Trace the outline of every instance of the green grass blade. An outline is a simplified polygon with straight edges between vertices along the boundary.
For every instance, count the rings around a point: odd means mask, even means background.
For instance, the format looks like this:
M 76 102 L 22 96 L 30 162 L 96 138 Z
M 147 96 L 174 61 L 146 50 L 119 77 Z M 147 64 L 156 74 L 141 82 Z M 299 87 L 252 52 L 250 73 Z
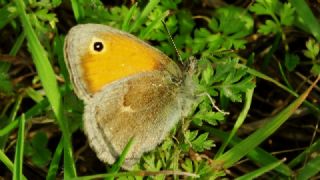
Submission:
M 227 146 L 238 130 L 243 123 L 245 119 L 246 118 L 252 102 L 252 98 L 254 90 L 255 89 L 250 89 L 246 92 L 245 103 L 244 108 L 243 109 L 238 117 L 236 122 L 227 140 L 223 142 L 223 143 L 219 149 L 216 155 L 215 156 L 216 158 L 220 156 L 224 151 Z
M 298 0 L 290 0 L 291 3 L 295 9 L 298 13 L 299 17 L 301 18 L 303 22 L 302 22 L 309 30 L 312 35 L 316 38 L 319 43 L 320 41 L 320 26 L 318 20 L 313 14 L 311 10 L 307 4 L 306 1 Z
M 278 159 L 272 155 L 261 148 L 257 147 L 255 149 L 249 152 L 246 156 L 249 159 L 257 164 L 261 166 L 263 166 L 274 163 L 279 161 L 279 159 Z M 198 127 L 208 132 L 214 136 L 224 141 L 226 141 L 229 136 L 231 136 L 227 133 L 218 129 L 203 125 L 204 126 Z M 293 173 L 291 169 L 286 165 L 285 164 L 281 164 L 274 170 L 286 176 L 290 177 Z M 239 138 L 235 135 L 231 140 L 229 145 L 233 146 L 239 143 L 244 140 Z
M 25 37 L 26 37 L 24 32 L 22 32 L 18 37 L 15 42 L 9 53 L 9 55 L 14 56 L 16 56 L 17 52 L 19 51 L 25 39 Z M 0 66 L 0 71 L 1 73 L 8 72 L 11 66 L 11 64 L 9 63 L 1 63 Z M 1 23 L 1 19 L 0 21 Z
M 266 55 L 263 60 L 262 67 L 263 70 L 265 70 L 269 65 L 274 54 L 279 47 L 279 43 L 281 42 L 281 35 L 282 34 L 278 33 L 275 35 L 275 39 L 273 43 L 272 44 L 270 49 Z
M 62 36 L 56 36 L 54 39 L 54 51 L 57 56 L 57 60 L 60 68 L 60 71 L 63 76 L 65 81 L 65 85 L 67 85 L 67 89 L 69 90 L 70 81 L 69 76 L 66 65 L 65 66 L 64 57 L 63 49 L 64 45 L 64 37 Z
M 149 2 L 140 15 L 131 27 L 129 31 L 129 32 L 133 32 L 138 28 L 141 26 L 141 25 L 145 20 L 151 11 L 157 6 L 160 1 L 161 0 L 150 0 Z
M 18 15 L 17 11 L 11 10 L 10 12 L 10 7 L 12 7 L 12 3 L 8 3 L 8 4 L 1 8 L 0 11 L 0 29 L 1 29 L 14 19 L 14 18 L 18 16 Z
M 58 170 L 61 157 L 63 149 L 63 139 L 62 137 L 55 151 L 54 155 L 50 164 L 48 172 L 46 178 L 46 180 L 54 180 L 56 179 L 57 171 Z
M 288 88 L 292 90 L 293 89 L 294 89 L 290 83 L 290 82 L 286 76 L 286 73 L 283 65 L 279 62 L 278 61 L 278 65 L 279 69 L 282 79 L 285 83 Z
M 25 32 L 22 32 L 18 37 L 15 42 L 15 43 L 9 53 L 11 55 L 15 56 L 17 54 L 21 47 L 26 37 Z
M 38 103 L 28 110 L 25 114 L 26 121 L 32 117 L 32 116 L 36 116 L 43 112 L 46 107 L 48 107 L 49 103 L 47 99 L 44 99 L 44 100 Z M 0 129 L 0 136 L 4 136 L 5 134 L 9 134 L 12 130 L 18 127 L 18 125 L 19 119 L 22 117 L 18 117 L 15 121 L 12 122 L 2 129 Z
M 17 53 L 21 47 L 25 38 L 25 34 L 23 31 L 18 37 L 15 42 L 9 53 L 9 55 L 14 56 L 16 56 Z M 0 62 L 0 73 L 7 74 L 11 66 L 11 64 L 9 63 L 4 62 Z M 8 91 L 11 92 L 13 91 L 13 86 L 12 88 L 11 83 L 8 88 Z M 1 82 L 0 83 L 1 84 L 5 82 L 3 81 Z M 0 24 L 1 22 L 1 16 L 0 18 Z M 0 13 L 1 15 L 1 11 Z
M 277 130 L 295 111 L 302 103 L 307 97 L 308 95 L 319 80 L 320 76 L 319 76 L 315 82 L 301 95 L 292 103 L 286 108 L 279 113 L 266 124 L 263 128 L 259 129 L 256 131 L 251 135 L 238 144 L 228 151 L 216 159 L 217 161 L 223 163 L 224 168 L 228 168 L 232 166 L 249 152 L 255 148 L 262 142 Z
M 130 138 L 129 142 L 128 142 L 118 159 L 112 166 L 108 172 L 110 173 L 114 173 L 119 171 L 121 167 L 122 164 L 124 163 L 126 156 L 131 148 L 135 141 L 134 142 L 134 138 Z M 111 177 L 110 179 L 112 179 Z
M 288 164 L 291 168 L 296 166 L 300 163 L 301 163 L 306 159 L 307 155 L 313 152 L 318 151 L 319 151 L 320 147 L 320 139 L 318 139 L 318 140 L 311 145 L 311 146 L 306 149 L 292 160 Z
M 164 12 L 160 15 L 159 16 L 157 19 L 152 22 L 152 23 L 142 30 L 141 29 L 141 34 L 140 32 L 139 36 L 141 39 L 145 39 L 152 31 L 155 27 L 157 25 L 166 17 L 169 15 L 169 11 L 166 11 Z
M 318 154 L 318 156 L 311 160 L 301 169 L 299 171 L 296 177 L 297 177 L 297 180 L 302 180 L 309 179 L 314 176 L 320 172 L 320 157 Z
M 71 0 L 72 9 L 74 14 L 75 20 L 78 22 L 81 18 L 82 16 L 83 18 L 83 10 L 81 6 L 81 4 L 79 0 Z
M 14 166 L 14 164 L 12 162 L 1 149 L 0 152 L 0 161 L 12 172 L 13 172 Z
M 0 150 L 0 160 L 13 174 L 14 170 L 14 165 L 12 161 L 8 158 L 2 150 Z M 27 179 L 24 177 L 23 175 L 23 179 Z
M 41 93 L 30 87 L 27 87 L 25 91 L 28 96 L 35 102 L 38 103 L 42 101 L 43 101 L 44 98 Z
M 245 66 L 247 69 L 248 73 L 253 75 L 259 78 L 263 79 L 272 83 L 284 90 L 292 95 L 296 97 L 298 97 L 298 94 L 292 90 L 280 83 L 274 79 L 256 70 Z M 320 115 L 320 107 L 318 107 L 311 103 L 307 101 L 304 101 L 305 106 L 306 105 L 314 111 Z M 244 65 L 239 65 L 242 66 Z
M 137 9 L 137 3 L 135 3 L 130 9 L 128 13 L 125 17 L 123 23 L 121 27 L 121 30 L 126 31 L 130 30 L 129 29 L 130 24 L 130 20 L 132 19 L 133 14 Z
M 11 112 L 10 117 L 9 116 L 8 122 L 13 122 L 16 117 L 17 113 L 20 108 L 21 104 L 23 98 L 22 95 L 19 95 Z M 8 134 L 4 134 L 4 135 L 0 137 L 0 149 L 4 149 L 5 145 L 6 145 L 9 134 L 8 132 Z
M 70 142 L 71 137 L 68 130 L 67 122 L 68 122 L 65 118 L 63 114 L 63 109 L 61 100 L 61 96 L 59 91 L 58 86 L 53 69 L 51 66 L 45 51 L 36 35 L 36 34 L 31 24 L 25 11 L 25 5 L 23 0 L 16 0 L 16 6 L 28 41 L 28 46 L 30 51 L 36 68 L 40 79 L 49 101 L 62 131 L 64 139 L 64 165 L 65 179 L 76 176 L 75 166 L 73 162 L 72 155 L 72 148 Z
M 23 114 L 22 117 L 19 121 L 19 129 L 18 133 L 17 144 L 15 150 L 15 157 L 13 173 L 13 180 L 19 180 L 23 179 L 23 172 L 22 174 L 23 166 L 23 158 L 24 146 L 25 122 L 25 118 Z
M 39 77 L 45 90 L 47 94 L 47 96 L 55 114 L 59 114 L 59 110 L 61 106 L 61 98 L 57 83 L 55 78 L 55 74 L 52 68 L 45 51 L 37 37 L 36 34 L 33 29 L 25 11 L 24 6 L 25 6 L 22 0 L 17 0 L 16 2 L 18 11 L 27 37 L 29 49 L 31 52 L 31 54 L 39 75 Z
M 280 83 L 272 78 L 254 69 L 244 66 L 247 68 L 248 68 L 248 73 L 255 76 L 270 82 L 276 85 L 282 89 L 288 92 L 296 97 L 298 97 L 298 94 L 285 86 Z
M 254 171 L 246 174 L 246 175 L 241 176 L 235 179 L 238 180 L 243 180 L 254 179 L 270 171 L 278 166 L 284 162 L 282 161 L 277 161 L 279 162 L 272 163 Z

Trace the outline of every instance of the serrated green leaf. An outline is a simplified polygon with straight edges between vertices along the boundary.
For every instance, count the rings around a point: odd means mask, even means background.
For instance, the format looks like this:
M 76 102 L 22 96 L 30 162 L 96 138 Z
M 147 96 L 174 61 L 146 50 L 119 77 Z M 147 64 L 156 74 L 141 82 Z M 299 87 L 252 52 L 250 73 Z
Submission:
M 280 5 L 278 0 L 256 0 L 256 2 L 250 7 L 250 11 L 251 11 L 257 14 L 258 15 L 274 15 L 276 11 L 276 10 L 280 8 Z
M 212 125 L 217 125 L 217 121 L 221 121 L 224 120 L 224 114 L 220 112 L 198 112 L 200 113 L 196 113 L 193 117 L 193 122 L 196 123 L 196 124 L 201 126 L 202 125 L 202 121 L 204 121 Z
M 202 76 L 206 84 L 210 85 L 212 76 L 213 76 L 213 70 L 212 66 L 208 65 L 206 69 L 202 72 Z
M 193 41 L 192 52 L 195 53 L 202 52 L 200 51 L 204 50 L 209 42 L 212 42 L 216 40 L 218 36 L 212 35 L 212 33 L 208 31 L 208 30 L 204 28 L 199 28 L 201 29 L 196 29 L 194 35 L 195 37 Z M 217 47 L 220 45 L 215 43 Z M 210 38 L 210 41 L 207 40 L 207 38 Z
M 217 9 L 217 16 L 219 20 L 219 29 L 222 33 L 226 35 L 230 35 L 234 38 L 240 38 L 246 36 L 252 31 L 253 25 L 253 21 L 252 17 L 248 14 L 246 12 L 244 9 L 232 6 L 228 6 L 221 8 Z
M 195 23 L 192 17 L 192 15 L 189 11 L 181 10 L 183 11 L 178 11 L 177 18 L 177 22 L 179 25 L 179 34 L 183 35 L 185 34 L 189 35 L 191 33 L 195 26 Z M 175 25 L 174 27 L 176 27 Z
M 294 21 L 295 17 L 294 13 L 295 11 L 291 4 L 289 3 L 285 3 L 280 11 L 280 21 L 282 25 L 284 25 L 288 26 L 292 25 L 293 21 Z
M 205 134 L 202 134 L 192 140 L 190 139 L 188 140 L 191 140 L 192 148 L 197 152 L 201 152 L 205 150 L 209 149 L 214 146 L 213 141 L 211 140 L 207 140 L 208 136 L 208 133 L 203 133 Z
M 190 159 L 186 159 L 181 165 L 181 166 L 185 171 L 189 172 L 193 172 L 193 165 L 191 160 Z
M 220 82 L 221 80 L 221 84 L 219 87 L 220 92 L 220 96 L 224 96 L 230 99 L 231 101 L 236 102 L 241 102 L 242 98 L 242 94 L 246 92 L 247 89 L 252 88 L 254 87 L 254 83 L 252 81 L 253 77 L 247 76 L 246 75 L 247 73 L 245 68 L 240 68 L 236 69 L 234 68 L 236 65 L 237 61 L 233 60 L 231 60 L 224 64 L 219 64 L 216 69 L 214 77 L 216 83 Z
M 320 44 L 315 42 L 315 40 L 313 39 L 309 39 L 306 43 L 307 50 L 303 50 L 304 55 L 309 58 L 313 60 L 316 59 L 317 55 L 319 54 Z
M 187 139 L 187 140 L 191 142 L 191 141 L 195 139 L 198 133 L 197 129 L 196 131 L 190 131 L 188 130 L 185 135 L 185 136 Z
M 152 171 L 159 171 L 161 169 L 162 165 L 161 161 L 157 159 L 156 160 L 155 154 L 149 154 L 143 157 L 144 162 L 143 164 L 144 168 Z
M 276 33 L 280 31 L 279 27 L 278 26 L 274 21 L 270 20 L 266 20 L 266 23 L 260 26 L 258 30 L 258 32 L 264 34 L 262 35 L 267 35 L 272 33 Z
M 299 56 L 298 56 L 295 54 L 287 53 L 285 56 L 285 64 L 286 68 L 290 71 L 293 71 L 300 62 L 300 60 Z

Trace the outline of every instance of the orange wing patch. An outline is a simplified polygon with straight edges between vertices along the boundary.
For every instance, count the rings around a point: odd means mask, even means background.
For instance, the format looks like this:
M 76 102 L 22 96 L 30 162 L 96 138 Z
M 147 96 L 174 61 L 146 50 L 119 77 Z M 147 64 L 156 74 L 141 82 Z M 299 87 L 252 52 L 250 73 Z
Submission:
M 166 57 L 157 51 L 152 48 L 148 47 L 144 44 L 126 36 L 113 33 L 109 33 L 101 36 L 101 41 L 103 41 L 104 49 L 100 52 L 95 52 L 92 48 L 88 50 L 86 54 L 81 57 L 83 76 L 85 80 L 88 92 L 90 93 L 94 93 L 102 89 L 106 85 L 112 82 L 129 76 L 135 74 L 143 72 L 150 71 L 161 68 L 161 65 L 159 60 L 160 58 L 164 59 Z

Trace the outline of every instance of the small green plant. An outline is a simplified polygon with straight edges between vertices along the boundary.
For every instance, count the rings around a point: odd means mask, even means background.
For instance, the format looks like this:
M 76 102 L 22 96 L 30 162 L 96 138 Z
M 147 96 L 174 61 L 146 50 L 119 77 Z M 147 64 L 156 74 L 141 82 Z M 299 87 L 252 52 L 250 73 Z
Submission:
M 25 154 L 26 156 L 31 158 L 33 163 L 37 166 L 42 167 L 43 167 L 49 163 L 51 158 L 51 153 L 50 151 L 47 147 L 48 141 L 48 139 L 45 133 L 43 132 L 38 132 L 30 141 L 26 141 L 25 146 Z
M 319 75 L 320 73 L 320 65 L 318 61 L 317 63 L 319 52 L 319 50 L 320 44 L 315 42 L 315 40 L 311 39 L 307 41 L 306 44 L 307 49 L 303 51 L 304 55 L 308 58 L 312 60 L 313 67 L 312 65 L 311 72 L 315 75 Z
M 285 26 L 292 26 L 295 21 L 296 17 L 295 11 L 291 4 L 292 3 L 286 2 L 288 3 L 281 3 L 280 1 L 276 0 L 272 1 L 264 0 L 257 0 L 250 8 L 251 11 L 258 15 L 265 15 L 270 16 L 271 19 L 267 19 L 264 24 L 263 24 L 259 27 L 258 32 L 264 34 L 262 35 L 267 35 L 272 33 L 276 34 L 277 33 L 282 33 L 285 37 L 285 32 L 284 34 L 283 29 Z

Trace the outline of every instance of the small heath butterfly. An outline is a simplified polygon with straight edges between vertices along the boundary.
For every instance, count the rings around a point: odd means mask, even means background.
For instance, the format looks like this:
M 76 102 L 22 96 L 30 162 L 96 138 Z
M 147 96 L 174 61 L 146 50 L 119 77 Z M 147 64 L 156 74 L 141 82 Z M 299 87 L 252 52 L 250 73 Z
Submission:
M 160 144 L 167 134 L 180 119 L 187 116 L 196 100 L 194 93 L 196 86 L 191 77 L 190 73 L 180 68 L 176 63 L 163 53 L 132 35 L 105 25 L 91 24 L 82 24 L 74 27 L 70 30 L 65 40 L 64 50 L 65 58 L 69 73 L 77 96 L 84 101 L 85 106 L 84 111 L 84 130 L 88 138 L 89 143 L 96 153 L 99 159 L 110 164 L 114 163 L 117 158 L 121 153 L 132 136 L 135 142 L 130 150 L 122 167 L 126 169 L 130 169 L 134 163 L 138 161 L 144 152 L 150 151 Z

